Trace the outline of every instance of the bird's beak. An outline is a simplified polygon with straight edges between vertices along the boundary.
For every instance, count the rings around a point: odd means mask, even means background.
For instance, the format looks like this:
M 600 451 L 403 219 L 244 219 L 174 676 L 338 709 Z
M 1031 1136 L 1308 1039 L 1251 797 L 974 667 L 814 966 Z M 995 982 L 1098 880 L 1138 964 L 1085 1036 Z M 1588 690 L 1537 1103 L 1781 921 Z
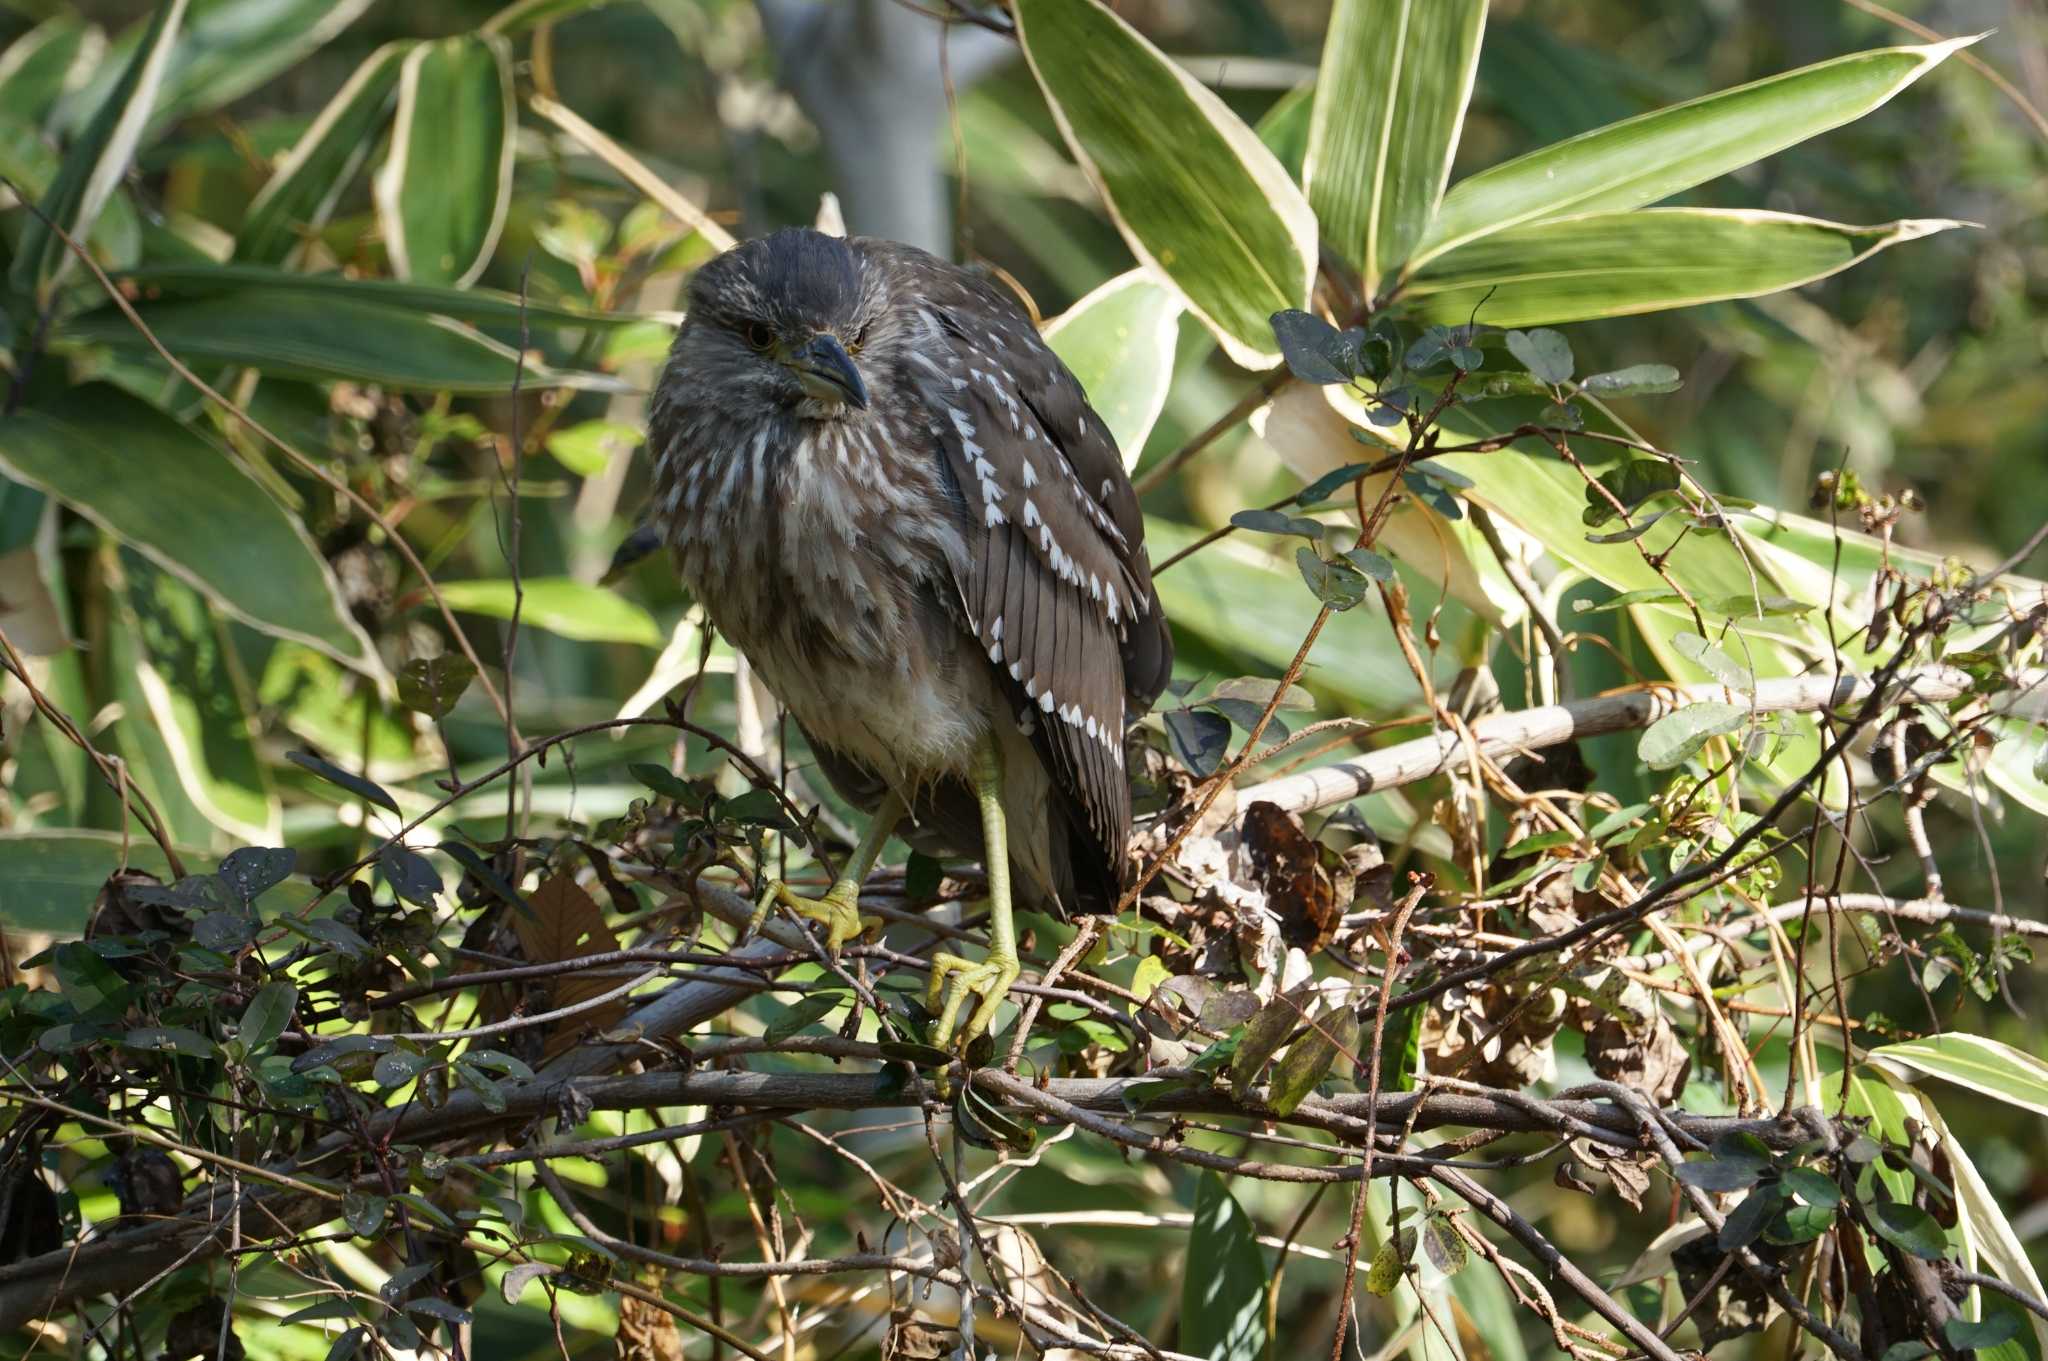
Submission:
M 867 409 L 869 401 L 863 380 L 851 357 L 836 338 L 828 334 L 819 334 L 792 353 L 787 362 L 808 395 L 817 399 L 847 403 L 858 409 Z

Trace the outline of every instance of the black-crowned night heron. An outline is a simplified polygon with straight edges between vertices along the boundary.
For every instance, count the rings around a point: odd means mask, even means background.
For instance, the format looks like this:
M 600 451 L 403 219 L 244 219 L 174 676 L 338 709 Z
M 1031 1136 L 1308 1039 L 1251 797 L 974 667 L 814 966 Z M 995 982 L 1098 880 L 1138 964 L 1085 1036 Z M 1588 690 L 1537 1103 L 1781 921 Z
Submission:
M 986 1030 L 1019 969 L 1011 902 L 1013 865 L 1023 894 L 1069 912 L 1109 912 L 1129 877 L 1130 796 L 1123 741 L 1167 681 L 1173 648 L 1144 553 L 1142 516 L 1114 440 L 1075 380 L 1010 296 L 976 275 L 907 245 L 790 229 L 739 246 L 702 268 L 653 402 L 649 445 L 656 460 L 656 511 L 689 589 L 796 719 L 833 786 L 873 818 L 838 879 L 820 900 L 774 885 L 771 898 L 825 925 L 833 951 L 862 932 L 857 890 L 889 835 L 908 817 L 911 840 L 982 858 L 990 891 L 991 949 L 985 962 L 936 955 L 929 990 L 936 1045 L 961 1047 Z M 969 993 L 980 1001 L 962 1023 L 959 1009 Z

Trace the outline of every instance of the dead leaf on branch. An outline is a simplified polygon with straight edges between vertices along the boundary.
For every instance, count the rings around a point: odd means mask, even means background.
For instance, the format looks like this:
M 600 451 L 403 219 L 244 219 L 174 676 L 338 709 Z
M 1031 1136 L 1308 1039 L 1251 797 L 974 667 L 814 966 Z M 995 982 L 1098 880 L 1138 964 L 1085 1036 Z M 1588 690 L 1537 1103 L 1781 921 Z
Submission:
M 924 1320 L 908 1309 L 897 1309 L 891 1316 L 889 1327 L 881 1348 L 882 1361 L 936 1361 L 951 1354 L 959 1348 L 958 1330 Z
M 686 1351 L 676 1318 L 666 1310 L 630 1295 L 621 1295 L 619 1303 L 619 1320 L 614 1339 L 616 1361 L 683 1361 Z
M 1595 974 L 1583 981 L 1597 989 L 1597 1001 L 1575 998 L 1570 1010 L 1572 1025 L 1584 1033 L 1585 1060 L 1598 1076 L 1643 1093 L 1654 1105 L 1667 1106 L 1675 1102 L 1689 1078 L 1691 1056 L 1650 988 L 1616 974 Z
M 514 911 L 509 915 L 525 958 L 532 963 L 555 963 L 616 951 L 623 948 L 595 900 L 565 873 L 549 877 L 527 898 L 533 913 Z M 549 1028 L 542 1058 L 545 1063 L 572 1047 L 578 1037 L 591 1030 L 602 1031 L 617 1025 L 629 1008 L 621 998 L 593 1010 L 560 1020 Z M 596 997 L 618 986 L 619 978 L 571 972 L 543 981 L 547 1010 L 563 1008 Z
M 1244 851 L 1254 884 L 1265 893 L 1267 907 L 1278 919 L 1281 938 L 1287 945 L 1314 954 L 1325 947 L 1337 929 L 1350 896 L 1349 886 L 1321 864 L 1321 847 L 1305 833 L 1300 818 L 1271 802 L 1253 802 L 1246 811 L 1242 834 Z

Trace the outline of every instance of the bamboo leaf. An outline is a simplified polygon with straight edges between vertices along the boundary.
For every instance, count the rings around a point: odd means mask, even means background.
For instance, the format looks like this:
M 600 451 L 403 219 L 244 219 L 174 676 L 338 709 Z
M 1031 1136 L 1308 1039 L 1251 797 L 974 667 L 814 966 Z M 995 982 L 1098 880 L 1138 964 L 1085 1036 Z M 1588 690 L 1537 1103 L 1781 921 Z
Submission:
M 418 46 L 403 60 L 390 150 L 375 179 L 375 200 L 394 274 L 421 282 L 467 285 L 482 272 L 497 244 L 510 204 L 515 119 L 508 42 L 499 35 L 457 37 Z
M 56 178 L 40 201 L 41 215 L 28 218 L 14 252 L 11 281 L 17 290 L 44 296 L 68 268 L 73 256 L 51 222 L 75 240 L 84 240 L 127 171 L 156 102 L 187 5 L 187 0 L 165 0 L 155 10 L 132 52 L 69 151 Z
M 1366 296 L 1377 294 L 1381 281 L 1405 260 L 1431 220 L 1444 193 L 1475 74 L 1486 13 L 1485 0 L 1338 0 L 1326 32 L 1302 177 L 1325 239 L 1360 269 Z
M 1887 1045 L 1871 1051 L 1869 1058 L 1951 1082 L 2038 1114 L 2048 1115 L 2048 1063 L 2016 1048 L 1987 1037 L 1962 1033 L 1948 1033 Z
M 165 66 L 161 92 L 146 129 L 152 137 L 179 120 L 229 104 L 292 67 L 333 38 L 370 7 L 371 0 L 192 0 L 186 21 Z M 108 58 L 117 67 L 144 41 L 145 30 L 139 25 L 117 39 Z M 112 79 L 104 75 L 84 85 L 74 104 L 92 108 Z
M 527 389 L 563 387 L 617 392 L 623 385 L 605 375 L 557 368 L 529 359 L 522 365 L 515 350 L 456 321 L 416 311 L 401 300 L 367 302 L 361 295 L 321 297 L 305 290 L 257 289 L 197 298 L 138 304 L 136 314 L 165 347 L 186 362 L 208 361 L 245 365 L 276 376 L 314 380 L 346 379 L 406 389 L 471 394 L 507 393 L 516 383 Z M 64 323 L 60 338 L 68 344 L 93 343 L 134 353 L 153 349 L 123 312 L 105 308 Z
M 1905 220 L 1873 226 L 1856 226 L 1758 210 L 1672 208 L 1598 213 L 1547 221 L 1490 234 L 1434 259 L 1414 275 L 1402 297 L 1421 318 L 1448 323 L 1476 318 L 1487 325 L 1516 327 L 1636 314 L 1777 292 L 1828 277 L 1894 245 L 1969 224 L 1940 219 Z
M 1546 147 L 1475 175 L 1450 190 L 1415 255 L 1416 266 L 1488 235 L 1555 218 L 1625 210 L 1654 203 L 1857 118 L 1880 106 L 1975 37 L 1926 45 L 1874 50 L 1843 56 L 1625 120 Z
M 1263 1355 L 1267 1334 L 1264 1309 L 1267 1272 L 1253 1222 L 1233 1198 L 1226 1183 L 1215 1172 L 1203 1172 L 1198 1183 L 1181 1294 L 1179 1349 L 1215 1361 L 1254 1361 Z
M 1043 337 L 1070 369 L 1117 442 L 1127 469 L 1135 467 L 1163 407 L 1172 381 L 1182 299 L 1139 269 L 1106 281 L 1044 327 Z
M 115 633 L 117 683 L 141 703 L 132 705 L 164 745 L 164 753 L 186 798 L 207 821 L 245 842 L 269 843 L 281 835 L 281 808 L 267 769 L 254 744 L 253 695 L 221 621 L 200 591 L 157 567 L 134 549 L 124 549 L 110 578 L 119 586 L 113 602 L 131 633 Z M 132 644 L 134 656 L 120 656 Z
M 0 831 L 0 880 L 7 888 L 0 896 L 0 921 L 9 927 L 75 937 L 83 932 L 95 897 L 109 875 L 124 865 L 169 879 L 169 865 L 159 849 L 146 838 L 124 838 L 117 833 L 74 830 Z M 198 874 L 208 867 L 186 858 L 186 870 Z
M 401 63 L 413 44 L 395 41 L 381 47 L 359 65 L 280 162 L 250 204 L 237 237 L 235 252 L 237 259 L 271 264 L 283 261 L 302 235 L 323 225 L 339 196 L 352 183 L 391 107 Z
M 1066 141 L 1105 201 L 1133 252 L 1181 294 L 1235 362 L 1259 370 L 1280 361 L 1267 319 L 1276 311 L 1305 306 L 1318 252 L 1315 215 L 1276 158 L 1224 103 L 1097 0 L 1020 0 L 1014 7 L 1021 46 Z
M 101 29 L 71 14 L 58 13 L 12 41 L 0 55 L 0 114 L 31 127 L 40 126 L 58 101 L 86 71 L 102 62 L 106 44 Z
M 44 405 L 21 410 L 0 425 L 0 471 L 61 500 L 180 579 L 195 587 L 230 615 L 268 634 L 305 643 L 368 674 L 382 674 L 373 649 L 343 604 L 338 585 L 305 531 L 213 443 L 154 407 L 111 386 L 94 383 L 72 388 Z
M 630 643 L 658 648 L 664 639 L 661 631 L 643 608 L 610 591 L 563 577 L 525 579 L 521 584 L 520 618 L 527 624 L 569 638 L 587 641 Z M 512 581 L 505 579 L 448 582 L 441 585 L 442 595 L 452 609 L 504 619 L 512 617 L 516 599 Z

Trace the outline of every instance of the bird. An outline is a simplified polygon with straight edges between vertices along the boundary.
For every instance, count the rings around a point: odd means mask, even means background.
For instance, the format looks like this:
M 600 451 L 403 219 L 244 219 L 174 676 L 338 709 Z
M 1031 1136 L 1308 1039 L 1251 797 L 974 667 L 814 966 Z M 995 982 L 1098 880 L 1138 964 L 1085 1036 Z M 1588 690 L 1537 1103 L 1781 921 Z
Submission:
M 1019 902 L 1069 915 L 1112 913 L 1132 877 L 1126 738 L 1169 681 L 1174 641 L 1152 578 L 1138 501 L 1113 435 L 1016 299 L 980 274 L 904 243 L 790 228 L 740 243 L 702 266 L 689 284 L 687 310 L 649 403 L 652 511 L 686 588 L 796 722 L 830 785 L 870 820 L 823 897 L 807 897 L 776 880 L 762 898 L 823 924 L 833 954 L 870 927 L 858 913 L 859 886 L 898 829 L 913 847 L 980 859 L 986 871 L 991 941 L 985 958 L 935 954 L 926 998 L 933 1045 L 961 1053 L 989 1028 L 1020 969 L 1013 909 Z

